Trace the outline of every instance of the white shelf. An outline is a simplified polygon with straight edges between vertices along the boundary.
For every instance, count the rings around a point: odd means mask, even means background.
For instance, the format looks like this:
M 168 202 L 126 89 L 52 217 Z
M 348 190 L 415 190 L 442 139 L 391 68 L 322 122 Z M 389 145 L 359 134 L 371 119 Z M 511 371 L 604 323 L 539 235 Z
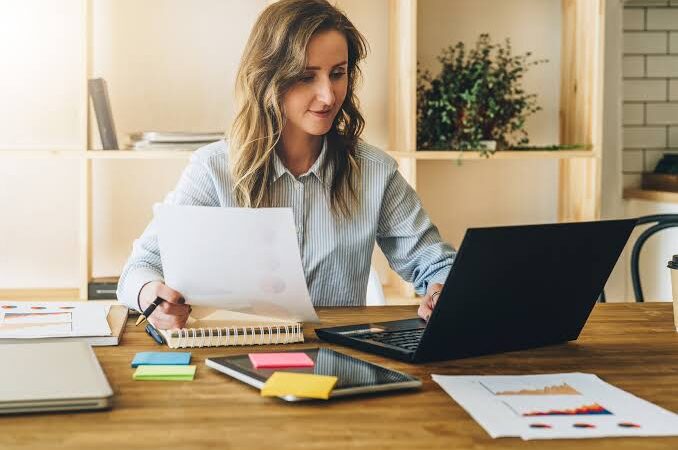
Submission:
M 89 150 L 85 151 L 81 150 L 0 150 L 0 158 L 13 158 L 17 159 L 28 158 L 52 158 L 75 159 L 102 160 L 185 160 L 189 159 L 193 151 L 179 150 L 145 151 L 115 150 Z
M 678 203 L 678 192 L 659 191 L 653 190 L 647 190 L 635 188 L 628 188 L 624 190 L 623 198 L 627 200 L 633 199 L 640 200 L 669 203 Z
M 117 151 L 113 150 L 93 150 L 84 152 L 87 159 L 96 160 L 155 160 L 159 159 L 166 160 L 187 160 L 195 152 L 184 150 L 157 150 L 141 151 L 121 150 Z
M 71 150 L 0 150 L 0 158 L 56 158 L 102 160 L 188 160 L 194 151 L 179 150 L 143 151 L 119 150 L 89 150 L 85 151 Z M 388 151 L 387 153 L 397 159 L 430 160 L 490 160 L 551 159 L 556 160 L 586 158 L 597 158 L 596 154 L 591 151 L 499 151 L 488 157 L 483 156 L 477 151 Z
M 555 150 L 550 151 L 546 150 L 522 151 L 498 151 L 488 157 L 484 156 L 478 151 L 447 151 L 443 150 L 437 151 L 432 151 L 393 151 L 388 153 L 395 158 L 400 159 L 429 160 L 491 160 L 498 159 L 505 160 L 528 159 L 552 159 L 557 160 L 581 158 L 597 158 L 595 152 L 588 150 L 565 150 L 561 151 Z

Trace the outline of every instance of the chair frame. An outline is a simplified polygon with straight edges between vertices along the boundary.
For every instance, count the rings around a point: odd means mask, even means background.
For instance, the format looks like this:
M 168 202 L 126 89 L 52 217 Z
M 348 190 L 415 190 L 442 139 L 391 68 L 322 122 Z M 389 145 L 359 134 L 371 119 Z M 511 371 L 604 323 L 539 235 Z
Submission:
M 678 227 L 678 214 L 659 214 L 655 215 L 651 215 L 638 218 L 637 226 L 656 223 L 642 232 L 633 245 L 631 256 L 631 276 L 636 302 L 644 302 L 644 297 L 641 284 L 639 269 L 640 253 L 643 246 L 650 237 L 660 231 L 669 228 Z

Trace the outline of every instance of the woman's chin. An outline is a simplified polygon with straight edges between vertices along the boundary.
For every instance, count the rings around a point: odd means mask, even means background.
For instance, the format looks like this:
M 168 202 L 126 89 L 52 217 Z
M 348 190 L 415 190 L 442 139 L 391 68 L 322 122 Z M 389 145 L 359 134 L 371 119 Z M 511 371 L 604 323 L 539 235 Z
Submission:
M 304 127 L 304 131 L 309 134 L 311 135 L 320 136 L 327 134 L 330 130 L 332 126 L 331 121 L 330 123 L 325 125 L 315 124 L 311 126 L 308 126 Z

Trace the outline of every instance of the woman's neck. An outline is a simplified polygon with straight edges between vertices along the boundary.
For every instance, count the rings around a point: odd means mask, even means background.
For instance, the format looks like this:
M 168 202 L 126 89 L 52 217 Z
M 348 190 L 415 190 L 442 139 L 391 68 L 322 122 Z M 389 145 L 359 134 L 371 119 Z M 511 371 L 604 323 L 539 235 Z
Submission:
M 316 161 L 321 151 L 323 140 L 323 136 L 318 136 L 309 134 L 301 130 L 292 130 L 285 128 L 282 133 L 281 140 L 276 151 L 286 168 L 296 177 L 308 171 Z

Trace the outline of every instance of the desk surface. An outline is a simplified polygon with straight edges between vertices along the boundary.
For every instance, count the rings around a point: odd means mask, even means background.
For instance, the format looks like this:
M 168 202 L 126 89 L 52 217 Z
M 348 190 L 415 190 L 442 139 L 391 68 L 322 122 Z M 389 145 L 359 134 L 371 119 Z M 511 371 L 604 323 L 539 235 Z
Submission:
M 180 449 L 218 448 L 222 449 L 291 448 L 326 449 L 353 448 L 405 448 L 409 449 L 452 448 L 572 448 L 574 441 L 522 441 L 516 438 L 492 439 L 448 396 L 430 379 L 430 374 L 529 374 L 578 371 L 598 374 L 606 381 L 670 410 L 678 411 L 678 336 L 673 325 L 671 304 L 603 304 L 596 307 L 579 340 L 573 343 L 526 351 L 421 365 L 411 365 L 336 346 L 341 351 L 418 376 L 425 382 L 421 391 L 336 400 L 328 402 L 290 404 L 276 399 L 260 397 L 255 389 L 204 366 L 205 357 L 244 352 L 247 348 L 193 349 L 193 361 L 198 365 L 194 382 L 133 382 L 130 362 L 136 352 L 160 349 L 143 331 L 143 327 L 133 328 L 130 322 L 120 347 L 97 347 L 96 352 L 115 392 L 114 408 L 110 411 L 72 414 L 46 414 L 0 417 L 0 449 L 56 448 L 121 449 L 138 447 Z M 406 318 L 416 313 L 413 306 L 321 309 L 319 313 L 324 326 Z M 678 449 L 678 438 L 615 438 L 576 441 L 577 448 L 632 449 Z M 293 346 L 298 348 L 311 347 L 319 343 L 311 329 L 306 329 L 306 343 Z

